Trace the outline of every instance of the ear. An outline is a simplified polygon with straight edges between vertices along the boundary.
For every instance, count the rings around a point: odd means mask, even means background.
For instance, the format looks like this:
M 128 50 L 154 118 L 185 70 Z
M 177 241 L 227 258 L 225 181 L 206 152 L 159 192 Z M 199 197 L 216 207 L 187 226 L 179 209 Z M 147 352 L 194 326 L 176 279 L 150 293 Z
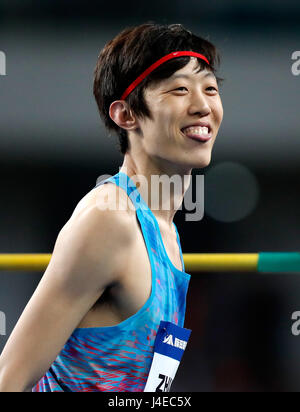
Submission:
M 114 101 L 110 106 L 109 110 L 109 114 L 112 120 L 120 127 L 127 130 L 133 130 L 137 129 L 139 125 L 136 117 L 131 110 L 128 105 L 124 100 L 117 100 L 119 101 Z

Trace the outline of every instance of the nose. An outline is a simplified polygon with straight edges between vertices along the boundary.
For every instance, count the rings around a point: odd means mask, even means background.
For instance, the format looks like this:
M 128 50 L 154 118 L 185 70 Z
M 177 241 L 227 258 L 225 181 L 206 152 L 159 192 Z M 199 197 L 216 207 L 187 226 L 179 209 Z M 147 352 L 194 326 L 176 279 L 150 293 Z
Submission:
M 200 91 L 198 91 L 192 94 L 189 107 L 189 114 L 191 115 L 200 114 L 201 116 L 205 116 L 211 113 L 211 108 L 209 104 L 208 98 Z

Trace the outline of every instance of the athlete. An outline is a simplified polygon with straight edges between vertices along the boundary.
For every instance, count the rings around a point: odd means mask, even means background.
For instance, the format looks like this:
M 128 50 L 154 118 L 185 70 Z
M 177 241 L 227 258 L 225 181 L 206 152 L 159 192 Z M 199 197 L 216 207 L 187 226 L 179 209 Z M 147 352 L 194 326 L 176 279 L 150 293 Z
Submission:
M 182 329 L 185 334 L 184 324 L 186 297 L 190 276 L 185 271 L 179 236 L 173 220 L 189 185 L 192 169 L 205 167 L 210 163 L 212 150 L 223 116 L 223 112 L 216 69 L 219 63 L 219 56 L 214 44 L 191 33 L 181 25 L 160 25 L 149 23 L 124 30 L 105 46 L 98 57 L 94 80 L 94 93 L 100 114 L 107 128 L 117 133 L 124 160 L 119 172 L 113 176 L 102 180 L 80 201 L 58 236 L 50 262 L 37 288 L 17 323 L 0 357 L 0 391 L 68 392 L 125 391 L 158 391 L 170 389 L 171 376 L 158 386 L 153 376 L 162 365 L 160 347 L 165 346 L 176 356 L 186 345 L 187 335 L 174 335 Z M 150 185 L 152 176 L 180 177 L 182 181 L 181 191 L 170 191 L 169 208 L 151 208 L 153 198 L 163 204 L 159 193 Z M 163 340 L 158 342 L 158 336 L 164 336 Z

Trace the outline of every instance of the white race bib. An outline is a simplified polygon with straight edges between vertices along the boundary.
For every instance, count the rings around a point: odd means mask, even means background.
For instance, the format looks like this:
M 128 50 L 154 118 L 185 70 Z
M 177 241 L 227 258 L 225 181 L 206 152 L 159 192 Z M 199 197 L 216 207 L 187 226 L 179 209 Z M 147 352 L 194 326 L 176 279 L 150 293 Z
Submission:
M 169 392 L 174 379 L 183 354 L 192 330 L 190 330 L 180 327 L 170 322 L 161 321 L 156 337 L 154 348 L 154 354 L 149 374 L 144 392 Z

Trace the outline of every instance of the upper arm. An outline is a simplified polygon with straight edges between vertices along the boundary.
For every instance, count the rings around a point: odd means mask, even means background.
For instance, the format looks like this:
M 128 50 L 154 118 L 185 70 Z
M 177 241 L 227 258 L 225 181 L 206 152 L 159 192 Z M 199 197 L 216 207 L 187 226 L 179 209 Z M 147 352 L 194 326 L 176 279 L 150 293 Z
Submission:
M 130 217 L 124 213 L 120 214 L 110 211 L 100 211 L 96 206 L 85 209 L 75 218 L 70 220 L 61 231 L 57 239 L 51 260 L 37 288 L 20 318 L 8 341 L 0 358 L 0 371 L 2 368 L 3 375 L 14 379 L 15 388 L 22 390 L 31 385 L 33 386 L 44 374 L 57 356 L 77 325 L 101 295 L 106 286 L 118 279 L 127 252 L 132 240 L 132 233 L 130 229 Z

